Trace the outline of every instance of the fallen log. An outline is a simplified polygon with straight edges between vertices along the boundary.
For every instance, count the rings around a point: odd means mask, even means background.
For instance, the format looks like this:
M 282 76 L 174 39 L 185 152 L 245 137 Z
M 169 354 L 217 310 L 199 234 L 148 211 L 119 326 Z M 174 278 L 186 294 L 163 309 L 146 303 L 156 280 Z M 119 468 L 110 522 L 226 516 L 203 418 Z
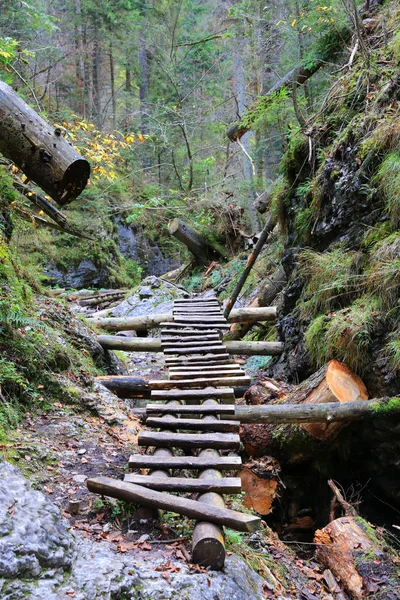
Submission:
M 81 156 L 63 137 L 60 129 L 52 127 L 20 98 L 18 94 L 5 83 L 0 81 L 0 152 L 7 158 L 11 159 L 25 174 L 28 178 L 35 182 L 61 206 L 70 203 L 83 191 L 90 175 L 90 167 L 88 161 Z
M 278 495 L 278 489 L 280 466 L 272 457 L 265 457 L 257 462 L 251 461 L 247 464 L 243 465 L 243 469 L 239 474 L 242 484 L 242 489 L 245 494 L 243 500 L 243 504 L 246 508 L 254 510 L 261 515 L 268 515 L 272 510 L 272 505 L 274 500 Z
M 136 317 L 126 317 L 120 318 L 116 317 L 102 318 L 90 318 L 86 319 L 88 324 L 110 331 L 127 331 L 131 330 L 142 331 L 159 327 L 161 323 L 174 321 L 174 315 L 172 311 L 169 313 L 158 313 Z M 275 321 L 277 316 L 277 309 L 274 305 L 267 307 L 245 308 L 232 310 L 231 315 L 227 318 L 228 323 L 243 322 L 254 322 Z
M 239 421 L 243 424 L 286 424 L 350 422 L 381 418 L 400 417 L 400 398 L 385 397 L 377 399 L 345 403 L 335 402 L 323 404 L 307 405 L 296 405 L 292 404 L 276 405 L 248 406 L 236 405 L 234 414 L 229 414 L 229 420 Z M 146 417 L 146 409 L 135 408 L 135 413 Z M 234 388 L 236 398 L 240 397 L 243 393 L 241 388 Z M 101 383 L 104 378 L 100 377 L 96 379 Z M 152 413 L 157 412 L 153 408 Z M 110 386 L 111 391 L 115 390 Z
M 98 477 L 87 480 L 87 486 L 90 492 L 123 500 L 128 502 L 137 503 L 182 514 L 190 518 L 213 523 L 231 528 L 239 531 L 252 532 L 259 528 L 261 522 L 258 517 L 223 508 L 215 507 L 199 501 L 183 498 L 166 493 L 144 488 L 138 485 L 117 480 L 107 477 Z
M 399 596 L 400 582 L 397 565 L 398 559 L 389 552 L 389 548 L 382 535 L 369 524 L 359 517 L 346 516 L 333 521 L 321 530 L 316 531 L 314 540 L 317 545 L 316 550 L 316 559 L 330 570 L 353 600 L 361 600 L 366 597 L 376 600 L 398 600 Z
M 97 339 L 104 349 L 111 350 L 122 350 L 128 352 L 162 352 L 162 340 L 157 338 L 145 338 L 114 336 L 98 336 Z M 269 356 L 281 354 L 283 350 L 283 344 L 280 342 L 258 342 L 228 341 L 224 344 L 229 354 L 255 356 L 253 355 L 265 356 Z M 190 354 L 191 350 L 196 351 L 195 347 L 177 351 L 177 353 Z M 213 342 L 204 342 L 204 350 Z
M 347 423 L 343 421 L 317 423 L 276 425 L 271 423 L 264 425 L 244 425 L 241 429 L 241 437 L 247 453 L 251 456 L 273 455 L 281 464 L 287 461 L 293 463 L 310 457 L 314 457 L 334 439 Z M 368 396 L 365 386 L 359 377 L 354 374 L 346 365 L 333 360 L 294 390 L 284 398 L 274 401 L 274 405 L 293 404 L 300 404 L 308 408 L 314 405 L 336 402 L 341 403 L 367 400 Z M 261 408 L 257 406 L 251 410 Z
M 225 258 L 224 254 L 199 235 L 195 230 L 186 223 L 177 218 L 169 223 L 168 227 L 169 233 L 185 245 L 193 255 L 197 264 L 204 265 L 215 259 L 221 258 Z

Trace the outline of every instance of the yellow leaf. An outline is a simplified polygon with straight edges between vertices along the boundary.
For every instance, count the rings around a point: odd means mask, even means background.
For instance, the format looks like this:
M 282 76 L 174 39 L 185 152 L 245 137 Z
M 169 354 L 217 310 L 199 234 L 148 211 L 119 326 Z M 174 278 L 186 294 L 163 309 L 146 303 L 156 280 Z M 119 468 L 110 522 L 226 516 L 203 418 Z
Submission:
M 294 19 L 291 24 L 293 28 L 296 24 L 297 20 L 298 19 Z
M 138 138 L 140 142 L 144 142 L 145 140 L 145 139 L 139 132 L 138 137 Z

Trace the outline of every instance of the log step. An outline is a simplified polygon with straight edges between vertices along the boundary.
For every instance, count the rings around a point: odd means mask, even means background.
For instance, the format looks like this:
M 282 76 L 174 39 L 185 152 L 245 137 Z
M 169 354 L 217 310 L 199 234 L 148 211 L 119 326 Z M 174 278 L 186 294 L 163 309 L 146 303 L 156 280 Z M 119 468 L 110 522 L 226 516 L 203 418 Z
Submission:
M 206 354 L 201 356 L 195 355 L 191 356 L 167 357 L 164 358 L 165 363 L 168 365 L 174 366 L 174 362 L 179 365 L 184 363 L 189 364 L 201 363 L 208 364 L 212 361 L 220 363 L 231 362 L 230 354 L 226 353 L 227 354 Z
M 195 329 L 211 329 L 209 328 L 218 329 L 223 329 L 228 330 L 232 326 L 225 322 L 222 324 L 198 323 L 195 319 L 194 323 Z M 173 321 L 160 323 L 160 327 L 167 329 L 171 328 L 176 329 L 182 328 L 193 327 L 193 323 L 187 323 L 181 320 L 177 321 Z
M 203 336 L 212 335 L 219 335 L 221 338 L 221 333 L 214 329 L 204 329 L 192 328 L 188 327 L 188 328 L 175 329 L 172 327 L 169 329 L 162 329 L 161 334 L 162 338 L 165 336 L 170 336 L 175 335 L 180 336 L 205 335 Z M 173 323 L 170 324 L 173 325 Z
M 226 349 L 219 337 L 217 336 L 216 340 L 209 341 L 204 339 L 201 339 L 197 341 L 191 341 L 189 340 L 185 341 L 173 340 L 172 342 L 168 342 L 162 339 L 161 341 L 161 345 L 163 349 L 171 349 L 175 348 L 180 349 L 185 349 L 193 347 L 197 348 L 200 347 L 207 349 L 207 347 L 212 346 L 220 346 L 226 350 Z
M 241 478 L 205 479 L 186 478 L 176 477 L 170 477 L 164 478 L 147 475 L 128 474 L 124 477 L 124 481 L 146 487 L 155 490 L 169 492 L 189 492 L 193 493 L 198 492 L 204 493 L 211 492 L 232 494 L 241 492 Z
M 185 400 L 187 401 L 192 399 L 197 400 L 213 398 L 223 400 L 230 400 L 235 401 L 234 389 L 228 387 L 219 389 L 205 386 L 203 389 L 190 389 L 182 390 L 178 389 L 162 390 L 153 390 L 151 393 L 151 400 Z
M 216 353 L 226 353 L 226 348 L 223 344 L 215 345 L 209 345 L 205 346 L 204 344 L 201 346 L 189 346 L 184 348 L 180 347 L 176 347 L 164 348 L 164 354 L 203 354 L 211 352 Z
M 201 521 L 212 522 L 238 531 L 253 532 L 261 526 L 261 518 L 224 508 L 219 508 L 194 500 L 183 498 L 166 493 L 148 489 L 141 486 L 104 477 L 98 477 L 86 480 L 89 491 L 103 495 L 112 497 L 130 502 L 137 503 L 182 514 L 192 519 L 197 519 Z
M 155 417 L 148 417 L 146 421 L 146 426 L 155 428 L 166 429 L 177 429 L 184 430 L 191 429 L 200 431 L 221 432 L 238 432 L 241 424 L 237 421 L 233 421 L 217 419 L 209 420 L 196 418 L 192 419 L 180 418 L 173 418 L 163 417 L 159 418 Z
M 155 404 L 147 404 L 146 409 L 146 414 L 150 415 L 153 414 L 197 414 L 201 416 L 222 414 L 227 415 L 235 414 L 235 405 L 231 404 L 215 404 L 214 406 L 208 405 L 183 405 L 179 406 L 175 405 L 164 405 L 153 403 Z
M 183 372 L 187 372 L 192 371 L 195 369 L 204 372 L 204 374 L 209 371 L 212 371 L 216 369 L 222 369 L 226 370 L 233 371 L 240 369 L 240 366 L 236 363 L 221 364 L 219 363 L 211 364 L 207 361 L 204 365 L 198 365 L 198 364 L 186 366 L 185 365 L 175 366 L 170 366 L 169 369 L 170 373 L 175 373 L 179 371 Z
M 246 375 L 241 377 L 217 377 L 213 378 L 203 377 L 196 379 L 162 380 L 150 380 L 149 385 L 151 390 L 168 390 L 177 387 L 183 389 L 198 388 L 208 386 L 225 386 L 229 385 L 233 386 L 237 385 L 240 386 L 251 385 L 251 378 Z
M 188 299 L 186 300 L 182 299 L 178 299 L 174 301 L 174 307 L 177 306 L 191 306 L 191 305 L 195 306 L 199 306 L 212 305 L 221 306 L 219 301 L 215 298 L 216 299 Z
M 208 456 L 210 457 L 202 456 L 195 457 L 193 456 L 181 456 L 161 457 L 146 455 L 136 454 L 129 457 L 129 467 L 133 469 L 146 468 L 155 469 L 159 468 L 166 469 L 176 469 L 199 470 L 211 468 L 221 471 L 224 470 L 240 470 L 242 465 L 241 457 L 235 456 L 226 456 L 220 457 Z
M 211 334 L 197 335 L 192 335 L 184 337 L 180 336 L 161 337 L 161 342 L 162 346 L 165 345 L 170 345 L 173 343 L 181 343 L 179 342 L 185 343 L 205 341 L 219 340 L 221 339 L 220 335 L 216 332 Z
M 189 324 L 193 323 L 197 324 L 198 320 L 201 319 L 203 324 L 210 326 L 211 324 L 216 326 L 228 324 L 225 318 L 217 316 L 216 317 L 201 315 L 195 316 L 180 316 L 173 320 L 175 325 L 177 322 L 185 324 L 187 323 Z
M 207 448 L 237 450 L 240 448 L 240 438 L 238 434 L 232 433 L 202 433 L 198 434 L 194 433 L 177 433 L 163 432 L 141 431 L 138 437 L 138 445 L 143 446 L 150 446 L 168 448 Z
M 244 377 L 247 375 L 243 370 L 239 369 L 232 370 L 214 367 L 214 370 L 210 371 L 203 372 L 199 372 L 199 370 L 181 371 L 181 370 L 174 372 L 170 372 L 170 380 L 189 379 L 194 379 L 208 377 Z

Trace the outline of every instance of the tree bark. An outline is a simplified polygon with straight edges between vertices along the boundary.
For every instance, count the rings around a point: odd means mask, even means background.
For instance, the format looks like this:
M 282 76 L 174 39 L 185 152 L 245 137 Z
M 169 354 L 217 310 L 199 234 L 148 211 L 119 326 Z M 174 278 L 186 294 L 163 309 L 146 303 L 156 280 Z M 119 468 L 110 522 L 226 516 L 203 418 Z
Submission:
M 184 222 L 176 218 L 172 221 L 170 223 L 168 227 L 170 234 L 175 237 L 185 245 L 193 255 L 197 263 L 201 265 L 208 264 L 211 260 L 221 258 L 221 254 L 218 250 L 211 246 L 211 244 L 203 239 L 194 229 Z
M 85 188 L 90 174 L 90 165 L 64 138 L 59 130 L 52 127 L 20 98 L 8 85 L 0 81 L 0 150 L 5 157 L 11 159 L 26 175 L 30 179 L 34 181 L 61 206 L 73 201 Z
M 316 550 L 316 559 L 330 569 L 353 600 L 361 600 L 366 597 L 376 600 L 398 600 L 400 581 L 396 562 L 393 560 L 393 556 L 388 552 L 387 544 L 368 523 L 359 517 L 346 516 L 333 521 L 321 530 L 316 531 L 314 540 L 317 545 Z
M 273 455 L 281 463 L 287 462 L 294 463 L 315 456 L 328 446 L 331 442 L 347 424 L 343 421 L 334 423 L 329 421 L 322 424 L 311 423 L 296 425 L 244 425 L 241 430 L 242 441 L 248 454 L 252 456 Z M 278 401 L 275 405 L 283 404 L 300 404 L 309 407 L 316 404 L 322 404 L 336 402 L 353 402 L 367 399 L 368 395 L 364 383 L 348 367 L 337 361 L 330 362 L 283 399 Z

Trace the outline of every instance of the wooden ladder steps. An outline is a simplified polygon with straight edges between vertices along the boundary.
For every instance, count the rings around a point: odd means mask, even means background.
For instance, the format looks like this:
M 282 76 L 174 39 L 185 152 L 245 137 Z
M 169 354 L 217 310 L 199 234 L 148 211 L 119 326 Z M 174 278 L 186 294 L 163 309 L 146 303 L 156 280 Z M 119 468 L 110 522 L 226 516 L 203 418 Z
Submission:
M 188 341 L 173 340 L 172 342 L 168 342 L 164 340 L 161 340 L 161 346 L 163 350 L 180 349 L 201 348 L 205 348 L 206 351 L 209 346 L 216 346 L 221 347 L 225 350 L 227 349 L 219 338 L 215 340 L 193 340 L 195 341 L 187 340 Z
M 211 492 L 232 494 L 241 492 L 241 478 L 201 479 L 177 477 L 162 478 L 149 475 L 144 475 L 128 474 L 124 477 L 124 481 L 146 487 L 155 490 L 169 492 L 181 492 L 202 493 Z
M 201 372 L 197 371 L 181 371 L 173 372 L 169 375 L 171 380 L 187 379 L 192 379 L 208 377 L 227 377 L 231 376 L 242 377 L 246 377 L 246 373 L 240 369 L 232 370 L 220 368 L 215 367 L 212 371 Z
M 180 415 L 184 415 L 186 414 L 203 416 L 212 415 L 231 415 L 235 414 L 235 405 L 231 404 L 200 405 L 182 405 L 178 406 L 169 404 L 165 405 L 153 403 L 155 404 L 147 404 L 146 409 L 146 415 L 173 414 Z
M 235 530 L 245 532 L 254 532 L 260 527 L 261 519 L 252 515 L 210 505 L 206 503 L 148 489 L 142 486 L 106 477 L 97 477 L 86 480 L 89 491 L 102 495 L 116 498 L 131 502 L 175 512 L 192 519 L 196 519 L 228 527 Z
M 165 357 L 165 361 L 166 365 L 170 366 L 174 366 L 182 364 L 192 365 L 193 364 L 198 364 L 227 363 L 231 363 L 230 355 L 227 353 L 225 354 L 216 354 L 194 355 L 187 355 L 171 357 Z
M 146 426 L 163 429 L 178 429 L 183 430 L 192 429 L 200 431 L 223 432 L 238 432 L 240 425 L 239 421 L 234 421 L 218 419 L 211 421 L 205 419 L 193 418 L 180 418 L 176 419 L 163 417 L 159 418 L 155 417 L 148 417 L 146 421 Z
M 152 380 L 149 384 L 151 389 L 158 390 L 165 389 L 165 390 L 177 387 L 184 389 L 187 389 L 205 386 L 214 386 L 216 387 L 222 385 L 243 385 L 241 386 L 250 385 L 251 381 L 250 377 L 246 375 L 242 377 L 206 377 L 193 379 L 165 380 Z
M 188 328 L 188 327 L 192 328 L 195 322 L 196 329 L 211 329 L 209 328 L 218 329 L 223 329 L 227 330 L 230 329 L 231 325 L 225 322 L 219 324 L 217 323 L 209 324 L 211 323 L 200 323 L 196 322 L 196 318 L 192 323 L 191 321 L 187 322 L 180 319 L 177 321 L 169 321 L 160 323 L 160 328 L 167 329 L 171 328 L 173 329 Z
M 203 354 L 211 352 L 216 353 L 226 353 L 226 348 L 223 344 L 215 345 L 206 345 L 202 344 L 204 345 L 198 347 L 194 346 L 184 347 L 185 348 L 180 347 L 164 348 L 164 354 L 168 355 L 173 354 Z
M 161 337 L 161 342 L 162 346 L 165 345 L 182 342 L 182 343 L 211 341 L 220 340 L 220 336 L 218 332 L 215 332 L 211 334 L 201 335 L 192 335 L 184 337 L 179 336 Z
M 181 315 L 172 322 L 177 323 L 189 324 L 194 323 L 198 326 L 198 321 L 200 317 L 202 320 L 202 324 L 210 326 L 212 324 L 218 326 L 227 324 L 227 322 L 222 315 L 220 316 L 193 315 L 189 316 L 185 315 Z
M 185 336 L 200 335 L 204 334 L 204 336 L 213 335 L 217 335 L 221 336 L 221 333 L 216 329 L 204 329 L 204 330 L 196 328 L 192 328 L 190 327 L 178 329 L 173 328 L 173 324 L 171 321 L 171 329 L 161 329 L 161 339 L 165 336 Z
M 240 438 L 238 434 L 232 433 L 182 433 L 164 432 L 140 431 L 138 438 L 138 445 L 143 446 L 150 446 L 168 448 L 208 448 L 232 450 L 238 450 L 240 447 Z
M 134 454 L 129 457 L 129 468 L 134 469 L 144 468 L 155 469 L 159 468 L 166 469 L 175 469 L 198 470 L 211 468 L 223 471 L 223 470 L 236 471 L 241 469 L 242 463 L 241 458 L 237 456 L 221 456 L 217 457 L 191 456 L 182 456 L 160 457 L 149 455 Z
M 162 400 L 166 401 L 179 400 L 197 400 L 215 398 L 227 401 L 235 400 L 234 392 L 233 388 L 228 387 L 224 388 L 217 388 L 205 386 L 204 388 L 196 390 L 197 389 L 188 389 L 184 390 L 180 389 L 160 390 L 151 390 L 151 400 Z

